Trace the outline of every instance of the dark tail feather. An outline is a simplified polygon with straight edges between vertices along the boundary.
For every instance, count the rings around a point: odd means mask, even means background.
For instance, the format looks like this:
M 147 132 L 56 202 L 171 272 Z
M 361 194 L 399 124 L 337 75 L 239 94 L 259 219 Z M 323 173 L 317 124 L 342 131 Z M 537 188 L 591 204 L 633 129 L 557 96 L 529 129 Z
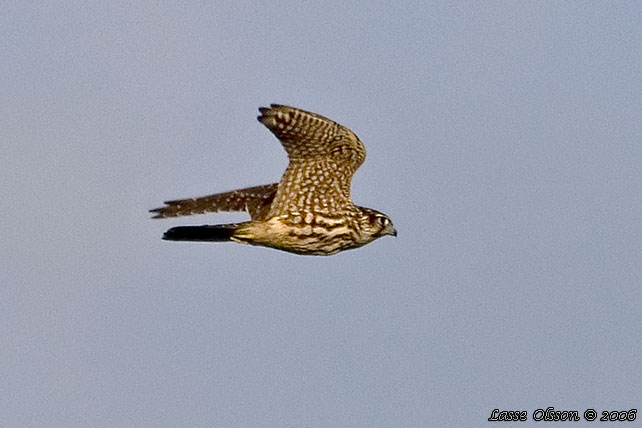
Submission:
M 171 228 L 164 233 L 163 238 L 165 240 L 176 241 L 196 241 L 219 242 L 223 242 L 230 241 L 233 234 L 237 226 L 236 224 L 228 224 L 224 225 L 213 225 L 191 226 L 183 226 Z

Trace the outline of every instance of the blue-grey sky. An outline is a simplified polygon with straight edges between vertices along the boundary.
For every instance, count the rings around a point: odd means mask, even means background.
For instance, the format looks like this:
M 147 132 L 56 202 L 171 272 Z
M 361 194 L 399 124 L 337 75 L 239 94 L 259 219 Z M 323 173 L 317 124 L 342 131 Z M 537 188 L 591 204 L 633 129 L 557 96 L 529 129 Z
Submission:
M 492 409 L 528 410 L 529 420 L 537 408 L 619 410 L 642 408 L 642 5 L 635 1 L 450 2 L 310 1 L 54 2 L 4 2 L 0 16 L 0 222 L 0 425 L 8 427 L 429 427 L 494 426 L 487 421 Z M 288 161 L 277 140 L 255 119 L 259 105 L 287 103 L 322 114 L 352 128 L 365 143 L 369 156 L 352 183 L 355 202 L 390 214 L 400 234 L 332 257 L 306 257 L 238 244 L 169 243 L 159 239 L 173 225 L 227 222 L 244 218 L 239 213 L 152 221 L 147 211 L 168 200 L 278 181 Z

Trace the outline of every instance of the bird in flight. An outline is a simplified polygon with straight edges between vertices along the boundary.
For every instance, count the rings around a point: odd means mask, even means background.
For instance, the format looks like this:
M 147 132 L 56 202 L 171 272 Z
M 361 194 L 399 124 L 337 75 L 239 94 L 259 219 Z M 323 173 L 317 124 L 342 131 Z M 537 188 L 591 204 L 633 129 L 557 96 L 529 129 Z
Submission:
M 278 138 L 288 155 L 289 163 L 280 182 L 189 199 L 166 201 L 164 207 L 150 210 L 156 219 L 225 211 L 244 211 L 250 215 L 250 221 L 230 224 L 174 227 L 165 232 L 162 239 L 173 241 L 196 241 L 219 242 L 231 241 L 269 247 L 302 255 L 330 255 L 367 244 L 380 237 L 397 233 L 389 217 L 381 212 L 352 204 L 350 187 L 353 174 L 365 159 L 365 148 L 357 136 L 347 128 L 323 116 L 288 106 L 273 104 L 268 108 L 260 108 L 258 119 Z

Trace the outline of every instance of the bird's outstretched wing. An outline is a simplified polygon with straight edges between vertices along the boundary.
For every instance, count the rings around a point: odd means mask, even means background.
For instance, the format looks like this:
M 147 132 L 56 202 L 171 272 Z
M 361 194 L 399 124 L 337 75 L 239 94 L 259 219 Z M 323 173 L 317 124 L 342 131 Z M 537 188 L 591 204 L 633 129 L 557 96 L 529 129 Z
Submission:
M 352 204 L 350 196 L 350 184 L 354 173 L 365 159 L 365 148 L 357 136 L 347 128 L 323 116 L 288 106 L 273 104 L 268 108 L 259 108 L 261 114 L 258 118 L 280 141 L 287 153 L 290 162 L 282 178 L 270 211 L 270 216 L 298 210 L 309 210 L 314 206 L 317 210 L 326 211 L 340 210 Z
M 150 210 L 154 214 L 153 218 L 160 218 L 184 216 L 199 214 L 220 212 L 237 211 L 248 212 L 252 220 L 262 220 L 266 217 L 276 193 L 278 184 L 273 182 L 273 184 L 258 186 L 195 198 L 168 201 L 164 202 L 166 206 Z

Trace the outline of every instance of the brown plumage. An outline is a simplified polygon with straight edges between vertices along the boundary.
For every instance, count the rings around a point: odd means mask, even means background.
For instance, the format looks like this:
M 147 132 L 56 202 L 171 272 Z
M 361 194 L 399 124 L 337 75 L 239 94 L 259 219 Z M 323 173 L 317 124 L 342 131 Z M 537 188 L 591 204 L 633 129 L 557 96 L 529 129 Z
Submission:
M 292 107 L 272 104 L 270 108 L 260 108 L 259 120 L 278 138 L 288 154 L 289 164 L 280 182 L 196 198 L 164 202 L 167 206 L 151 210 L 159 218 L 226 211 L 247 211 L 252 221 L 225 225 L 175 227 L 165 233 L 162 239 L 182 241 L 232 241 L 265 246 L 304 255 L 328 255 L 364 245 L 382 236 L 396 235 L 396 231 L 387 215 L 374 210 L 353 205 L 350 195 L 350 186 L 353 174 L 365 159 L 365 148 L 356 135 L 348 129 L 322 116 Z

